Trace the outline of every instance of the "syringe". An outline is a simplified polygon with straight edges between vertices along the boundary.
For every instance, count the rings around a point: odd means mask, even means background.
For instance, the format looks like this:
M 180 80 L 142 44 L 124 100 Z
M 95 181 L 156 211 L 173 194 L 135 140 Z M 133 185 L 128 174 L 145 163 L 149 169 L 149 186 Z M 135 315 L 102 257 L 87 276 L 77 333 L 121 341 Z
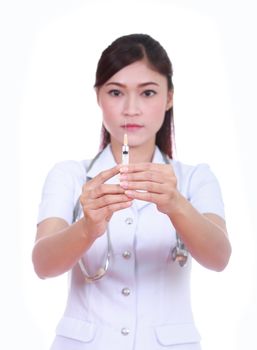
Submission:
M 122 164 L 125 165 L 129 164 L 129 153 L 128 138 L 126 132 L 124 135 L 122 150 Z

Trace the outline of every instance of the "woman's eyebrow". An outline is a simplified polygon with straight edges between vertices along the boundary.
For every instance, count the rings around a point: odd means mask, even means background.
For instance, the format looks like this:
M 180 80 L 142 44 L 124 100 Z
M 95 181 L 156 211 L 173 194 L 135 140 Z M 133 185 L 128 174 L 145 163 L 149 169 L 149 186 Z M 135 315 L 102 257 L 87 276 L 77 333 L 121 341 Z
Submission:
M 160 86 L 159 85 L 159 84 L 155 82 L 150 81 L 148 82 L 141 83 L 137 86 L 142 87 L 144 87 L 150 85 Z M 125 88 L 126 86 L 127 85 L 122 83 L 116 82 L 110 82 L 106 84 L 106 86 L 113 85 L 120 87 L 121 87 Z

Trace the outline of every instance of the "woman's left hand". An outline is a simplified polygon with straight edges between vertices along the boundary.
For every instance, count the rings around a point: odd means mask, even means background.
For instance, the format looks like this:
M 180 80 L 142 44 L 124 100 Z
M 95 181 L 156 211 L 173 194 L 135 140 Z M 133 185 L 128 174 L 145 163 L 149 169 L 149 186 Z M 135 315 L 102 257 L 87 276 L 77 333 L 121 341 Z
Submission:
M 121 165 L 120 172 L 121 173 L 120 182 L 121 187 L 125 189 L 125 194 L 129 197 L 154 203 L 157 205 L 158 210 L 170 216 L 178 207 L 180 195 L 177 186 L 177 180 L 171 164 L 141 163 L 135 163 L 137 164 Z
M 169 216 L 176 230 L 180 235 L 187 248 L 191 254 L 199 263 L 208 268 L 218 271 L 224 269 L 228 262 L 231 252 L 231 247 L 226 232 L 225 221 L 215 214 L 201 214 L 193 207 L 187 199 L 180 194 L 177 188 L 177 180 L 171 164 L 139 163 L 138 164 L 120 165 L 120 186 L 124 189 L 127 196 L 133 199 L 137 199 L 155 203 L 159 211 Z

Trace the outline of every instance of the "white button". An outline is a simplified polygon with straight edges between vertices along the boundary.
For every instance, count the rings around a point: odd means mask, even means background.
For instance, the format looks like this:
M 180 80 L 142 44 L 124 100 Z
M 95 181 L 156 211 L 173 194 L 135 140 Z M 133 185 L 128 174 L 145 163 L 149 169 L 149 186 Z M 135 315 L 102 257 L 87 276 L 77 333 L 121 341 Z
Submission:
M 131 252 L 129 251 L 124 251 L 122 255 L 124 257 L 122 258 L 129 259 L 130 259 L 131 255 Z
M 128 288 L 123 288 L 122 290 L 122 294 L 125 296 L 129 296 L 130 294 L 130 289 Z
M 130 332 L 130 330 L 129 329 L 124 327 L 124 328 L 121 329 L 121 333 L 124 335 L 128 335 Z
M 129 217 L 128 216 L 125 220 L 125 222 L 128 226 L 129 225 L 133 224 L 133 218 Z

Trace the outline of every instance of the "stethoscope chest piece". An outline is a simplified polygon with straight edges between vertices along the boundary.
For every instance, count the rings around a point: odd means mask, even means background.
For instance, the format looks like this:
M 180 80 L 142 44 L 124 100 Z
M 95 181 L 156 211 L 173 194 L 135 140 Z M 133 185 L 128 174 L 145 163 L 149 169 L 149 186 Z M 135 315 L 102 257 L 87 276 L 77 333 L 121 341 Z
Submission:
M 178 262 L 181 267 L 185 266 L 187 262 L 188 258 L 188 251 L 185 246 L 185 245 L 181 240 L 177 234 L 177 242 L 176 246 L 172 249 L 172 257 L 173 261 Z

